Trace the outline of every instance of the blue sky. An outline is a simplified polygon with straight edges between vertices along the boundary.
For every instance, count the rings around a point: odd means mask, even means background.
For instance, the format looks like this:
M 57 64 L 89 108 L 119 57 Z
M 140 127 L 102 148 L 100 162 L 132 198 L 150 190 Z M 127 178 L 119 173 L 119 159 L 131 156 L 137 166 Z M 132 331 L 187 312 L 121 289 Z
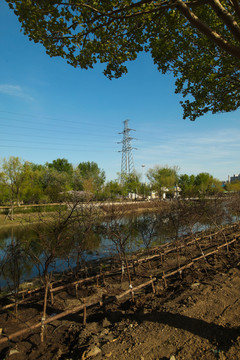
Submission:
M 51 58 L 46 54 L 42 46 L 29 41 L 20 31 L 20 25 L 16 17 L 4 1 L 0 1 L 0 8 L 0 159 L 15 156 L 40 164 L 59 158 L 65 158 L 74 165 L 84 161 L 95 161 L 106 173 L 108 179 L 115 179 L 121 167 L 121 144 L 116 143 L 122 140 L 120 133 L 123 129 L 123 120 L 129 119 L 129 126 L 137 131 L 131 133 L 138 139 L 131 144 L 138 149 L 132 152 L 136 170 L 141 174 L 145 164 L 144 172 L 155 165 L 179 166 L 179 173 L 196 174 L 200 172 L 208 172 L 221 180 L 226 180 L 227 176 L 240 172 L 239 156 L 240 144 L 240 110 L 228 114 L 206 115 L 193 122 L 182 119 L 182 110 L 179 104 L 181 96 L 174 94 L 174 80 L 171 74 L 163 75 L 158 72 L 149 55 L 143 53 L 136 61 L 129 64 L 128 74 L 119 79 L 109 80 L 102 74 L 103 66 L 98 64 L 93 70 L 84 70 L 73 68 L 60 58 Z

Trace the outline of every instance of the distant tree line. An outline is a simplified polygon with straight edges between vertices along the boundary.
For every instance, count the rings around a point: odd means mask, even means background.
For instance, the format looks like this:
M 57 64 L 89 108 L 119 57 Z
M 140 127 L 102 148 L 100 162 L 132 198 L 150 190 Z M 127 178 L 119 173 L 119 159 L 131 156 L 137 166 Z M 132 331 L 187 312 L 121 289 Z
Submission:
M 33 204 L 53 202 L 59 202 L 59 194 L 72 190 L 77 191 L 84 191 L 92 194 L 92 197 L 97 200 L 115 199 L 127 197 L 131 193 L 138 194 L 139 197 L 144 198 L 148 197 L 154 191 L 160 198 L 167 189 L 167 196 L 171 197 L 175 196 L 177 191 L 181 197 L 190 197 L 216 194 L 225 190 L 232 191 L 240 191 L 240 182 L 228 184 L 224 188 L 221 182 L 208 173 L 203 172 L 196 175 L 178 174 L 178 167 L 156 166 L 148 170 L 146 174 L 147 182 L 141 179 L 141 175 L 137 173 L 130 174 L 119 174 L 119 179 L 106 181 L 105 171 L 99 168 L 97 162 L 81 162 L 75 167 L 66 159 L 57 159 L 43 165 L 41 165 L 21 160 L 20 158 L 11 156 L 7 159 L 2 160 L 0 166 L 0 204 Z
M 8 159 L 3 159 L 1 163 L 0 178 L 0 203 L 5 204 L 14 202 L 17 203 L 33 204 L 51 202 L 58 202 L 60 194 L 69 190 L 86 191 L 96 194 L 102 191 L 103 186 L 105 182 L 105 172 L 99 168 L 95 162 L 81 162 L 75 167 L 65 159 L 57 159 L 43 165 L 40 165 L 26 161 L 24 161 L 17 157 L 12 156 Z

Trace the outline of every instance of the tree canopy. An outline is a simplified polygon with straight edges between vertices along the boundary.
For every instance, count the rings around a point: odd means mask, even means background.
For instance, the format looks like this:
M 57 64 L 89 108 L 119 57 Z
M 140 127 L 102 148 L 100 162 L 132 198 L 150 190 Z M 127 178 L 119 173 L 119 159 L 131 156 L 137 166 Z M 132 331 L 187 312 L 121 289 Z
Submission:
M 58 159 L 52 161 L 52 163 L 47 163 L 48 168 L 53 169 L 54 169 L 60 173 L 65 172 L 69 174 L 72 174 L 73 172 L 73 168 L 72 164 L 69 163 L 67 159 L 63 158 L 62 159 L 58 158 Z
M 128 174 L 119 174 L 119 180 L 120 180 L 122 185 L 122 189 L 123 195 L 127 196 L 130 192 L 131 193 L 139 194 L 141 187 L 140 176 L 135 170 L 135 172 Z
M 208 173 L 204 172 L 200 173 L 195 177 L 195 184 L 199 194 L 212 194 L 223 191 L 223 189 L 221 185 L 221 182 Z
M 178 183 L 181 189 L 181 196 L 183 197 L 187 196 L 188 197 L 195 196 L 199 196 L 212 195 L 217 193 L 221 193 L 224 190 L 222 184 L 219 180 L 214 178 L 211 174 L 204 172 L 202 172 L 195 176 L 193 175 L 190 176 L 186 174 L 184 174 L 180 175 L 178 179 Z
M 196 188 L 195 181 L 195 177 L 196 176 L 192 175 L 183 174 L 178 177 L 178 184 L 181 189 L 181 196 L 185 197 L 190 197 L 196 195 Z
M 23 190 L 25 180 L 27 179 L 27 175 L 28 163 L 26 162 L 23 163 L 21 159 L 18 157 L 14 157 L 12 156 L 8 159 L 4 158 L 1 165 L 2 171 L 0 174 L 0 180 L 6 187 L 9 191 L 10 198 L 12 202 L 15 201 L 20 202 L 21 194 Z
M 101 170 L 96 162 L 92 162 L 88 161 L 87 162 L 83 162 L 79 163 L 78 167 L 80 178 L 82 179 L 83 185 L 84 190 L 93 191 L 91 192 L 99 191 L 103 185 L 105 181 L 106 176 L 104 170 Z
M 36 203 L 56 202 L 62 199 L 62 194 L 71 190 L 91 190 L 95 196 L 98 192 L 103 191 L 103 187 L 105 180 L 105 172 L 99 168 L 97 164 L 93 162 L 80 163 L 75 170 L 73 166 L 67 159 L 57 159 L 43 165 L 39 165 L 22 160 L 17 157 L 12 156 L 7 159 L 3 158 L 0 162 L 0 204 L 16 203 L 19 204 L 23 203 L 27 204 Z
M 118 78 L 127 72 L 126 62 L 137 58 L 138 53 L 143 51 L 150 52 L 154 62 L 162 73 L 173 71 L 176 81 L 176 93 L 181 93 L 185 99 L 182 103 L 184 112 L 183 117 L 193 120 L 209 111 L 213 113 L 234 111 L 240 106 L 240 83 L 239 79 L 240 61 L 240 5 L 238 0 L 104 0 L 100 1 L 72 0 L 31 1 L 27 0 L 6 0 L 10 7 L 18 17 L 26 34 L 33 41 L 42 43 L 50 56 L 60 56 L 66 59 L 68 63 L 75 67 L 79 66 L 85 69 L 93 67 L 96 62 L 106 63 L 104 74 L 110 78 L 114 77 Z
M 167 188 L 170 192 L 174 191 L 174 188 L 177 184 L 177 175 L 178 167 L 174 166 L 175 167 L 171 167 L 165 166 L 166 167 L 161 167 L 157 165 L 157 166 L 148 170 L 147 176 L 151 185 L 153 189 L 159 193 L 160 196 L 164 191 L 164 188 Z

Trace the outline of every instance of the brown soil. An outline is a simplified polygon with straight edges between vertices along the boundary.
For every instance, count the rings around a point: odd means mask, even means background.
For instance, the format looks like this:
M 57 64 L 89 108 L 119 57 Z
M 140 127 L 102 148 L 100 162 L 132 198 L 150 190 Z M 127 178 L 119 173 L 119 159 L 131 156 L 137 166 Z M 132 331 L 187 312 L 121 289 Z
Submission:
M 0 345 L 0 359 L 21 360 L 42 360 L 109 359 L 128 360 L 172 359 L 204 359 L 208 360 L 221 359 L 236 360 L 240 358 L 240 265 L 239 254 L 240 246 L 238 242 L 228 250 L 222 249 L 218 256 L 209 256 L 207 261 L 201 260 L 179 274 L 167 278 L 167 288 L 161 280 L 155 282 L 155 295 L 151 285 L 135 295 L 134 301 L 127 297 L 121 302 L 116 302 L 100 307 L 87 310 L 87 323 L 85 327 L 82 325 L 83 317 L 82 313 L 73 314 L 47 325 L 44 344 L 40 342 L 39 329 Z M 120 293 L 129 288 L 126 279 L 121 284 L 119 276 L 110 276 L 105 279 L 105 283 L 97 288 L 96 284 L 80 286 L 78 293 L 79 300 L 75 296 L 75 289 L 73 288 L 55 294 L 53 306 L 48 306 L 48 315 L 71 308 L 82 303 L 83 297 L 87 301 Z M 0 325 L 5 333 L 10 334 L 40 320 L 41 316 L 42 302 L 37 300 L 33 303 L 19 306 L 18 320 L 14 320 L 12 312 L 3 312 L 0 316 Z M 148 280 L 150 274 L 157 277 L 161 272 L 160 260 L 143 264 L 136 269 L 136 275 L 132 274 L 134 286 Z M 174 257 L 169 256 L 165 261 L 173 268 Z

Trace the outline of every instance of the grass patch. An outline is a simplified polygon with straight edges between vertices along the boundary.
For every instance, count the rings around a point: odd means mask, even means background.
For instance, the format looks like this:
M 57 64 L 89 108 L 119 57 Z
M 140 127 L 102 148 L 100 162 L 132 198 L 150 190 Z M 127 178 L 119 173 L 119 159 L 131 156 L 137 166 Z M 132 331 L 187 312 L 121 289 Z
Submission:
M 56 204 L 50 205 L 52 204 L 48 204 L 46 205 L 23 205 L 16 207 L 14 207 L 14 211 L 13 209 L 14 214 L 27 214 L 43 212 L 54 212 L 58 210 L 60 208 L 59 207 L 64 210 L 68 209 L 67 208 L 67 205 L 63 204 Z M 8 215 L 11 209 L 10 207 L 0 207 L 0 214 L 5 215 L 5 216 Z

